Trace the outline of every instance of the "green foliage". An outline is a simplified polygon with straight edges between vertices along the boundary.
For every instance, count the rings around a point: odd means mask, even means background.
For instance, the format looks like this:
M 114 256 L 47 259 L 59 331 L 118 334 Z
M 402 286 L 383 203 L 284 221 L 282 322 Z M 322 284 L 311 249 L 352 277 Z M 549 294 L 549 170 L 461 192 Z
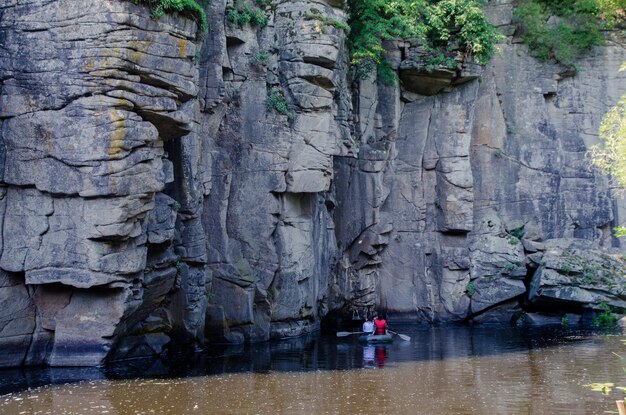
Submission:
M 570 325 L 569 324 L 569 319 L 567 315 L 564 315 L 561 319 L 561 325 L 566 326 Z
M 507 263 L 505 267 L 508 271 L 512 271 L 516 269 L 518 266 L 515 264 L 510 262 L 508 263 Z
M 344 31 L 344 32 L 349 33 L 350 31 L 350 26 L 346 23 L 337 19 L 333 19 L 323 14 L 319 9 L 315 8 L 311 8 L 306 14 L 305 12 L 305 18 L 311 20 L 316 20 L 320 21 L 326 25 L 331 26 Z
M 519 240 L 521 240 L 524 236 L 523 226 L 518 226 L 508 231 L 508 234 L 518 239 Z
M 530 54 L 542 60 L 554 59 L 561 63 L 573 66 L 576 58 L 591 47 L 602 43 L 601 30 L 614 25 L 617 20 L 623 16 L 626 0 L 522 0 L 520 5 L 515 9 L 514 16 L 521 25 L 523 41 L 529 46 Z
M 268 110 L 272 110 L 282 114 L 287 115 L 290 119 L 293 115 L 289 109 L 288 103 L 283 93 L 278 88 L 274 88 L 268 87 L 267 92 L 267 100 L 266 105 Z
M 507 134 L 513 134 L 517 131 L 516 130 L 515 126 L 508 123 L 506 125 L 506 130 Z
M 589 150 L 592 164 L 599 168 L 605 173 L 609 175 L 619 190 L 623 191 L 626 187 L 626 94 L 623 94 L 615 106 L 611 108 L 607 114 L 603 117 L 599 130 L 599 137 L 605 146 L 594 145 Z M 619 226 L 614 228 L 614 234 L 617 238 L 626 236 L 626 227 Z M 620 67 L 620 71 L 626 70 L 626 62 Z M 614 0 L 619 1 L 626 2 L 626 0 Z
M 623 95 L 617 104 L 604 116 L 599 129 L 599 137 L 604 143 L 604 147 L 594 146 L 590 149 L 592 163 L 611 176 L 617 186 L 621 188 L 626 188 L 626 95 Z M 626 235 L 626 231 L 618 228 L 616 235 L 622 236 Z
M 454 58 L 450 57 L 446 57 L 443 53 L 433 50 L 432 52 L 433 54 L 428 56 L 425 60 L 425 68 L 427 72 L 432 72 L 439 67 L 445 67 L 449 69 L 455 69 L 457 66 L 457 62 Z
M 269 53 L 266 51 L 257 51 L 253 56 L 252 60 L 254 64 L 260 65 L 264 64 L 268 61 L 269 57 Z
M 157 19 L 161 17 L 166 13 L 173 13 L 175 12 L 188 14 L 195 18 L 199 23 L 199 32 L 202 34 L 208 30 L 208 25 L 206 15 L 203 7 L 196 0 L 133 0 L 134 4 L 145 3 L 152 7 L 151 17 Z M 204 4 L 207 2 L 201 2 Z
M 264 13 L 260 8 L 251 6 L 247 3 L 240 4 L 236 3 L 232 6 L 227 6 L 226 19 L 230 27 L 241 26 L 248 24 L 260 27 L 265 27 L 267 23 L 267 18 Z
M 606 303 L 600 303 L 599 307 L 603 310 L 593 318 L 592 322 L 595 327 L 602 328 L 609 328 L 615 325 L 617 321 L 618 316 L 612 312 L 611 307 Z
M 479 63 L 486 64 L 494 52 L 494 45 L 500 37 L 496 28 L 489 24 L 477 1 L 463 0 L 442 0 L 429 5 L 425 16 L 429 23 L 429 39 L 435 46 L 444 47 L 449 45 L 451 41 L 464 48 L 467 52 L 472 53 Z
M 470 297 L 472 297 L 475 292 L 475 288 L 472 282 L 471 281 L 467 283 L 466 288 L 466 294 Z
M 423 47 L 436 59 L 448 66 L 453 65 L 447 60 L 446 53 L 457 47 L 472 55 L 480 63 L 486 63 L 494 52 L 494 46 L 500 37 L 496 28 L 489 24 L 479 5 L 478 0 L 348 0 L 350 15 L 349 25 L 351 29 L 349 39 L 351 63 L 355 66 L 358 76 L 366 77 L 376 69 L 379 73 L 388 78 L 390 67 L 384 58 L 385 50 L 382 45 L 384 40 L 402 39 Z M 436 63 L 433 59 L 431 66 Z

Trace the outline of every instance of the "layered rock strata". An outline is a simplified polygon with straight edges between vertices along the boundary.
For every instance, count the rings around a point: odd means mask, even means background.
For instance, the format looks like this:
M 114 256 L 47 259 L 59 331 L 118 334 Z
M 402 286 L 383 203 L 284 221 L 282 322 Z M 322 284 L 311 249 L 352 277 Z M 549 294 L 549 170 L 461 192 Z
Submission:
M 14 2 L 2 5 L 0 68 L 1 75 L 3 216 L 1 266 L 3 274 L 0 297 L 9 303 L 18 298 L 0 335 L 3 351 L 12 347 L 14 355 L 2 364 L 96 365 L 109 355 L 121 336 L 167 301 L 175 280 L 175 262 L 188 260 L 187 255 L 174 255 L 176 208 L 182 204 L 163 193 L 167 183 L 179 181 L 166 147 L 171 140 L 194 141 L 198 123 L 198 69 L 194 62 L 196 25 L 192 20 L 170 15 L 156 22 L 141 8 L 130 2 L 61 0 Z M 183 325 L 184 317 L 173 315 L 170 307 L 171 326 Z M 198 263 L 206 262 L 205 250 L 191 259 Z M 189 293 L 178 307 L 188 309 Z M 182 200 L 185 194 L 169 192 Z M 178 244 L 189 245 L 192 237 Z
M 511 1 L 487 2 L 486 11 L 507 37 L 490 63 L 482 68 L 458 50 L 457 68 L 426 68 L 418 62 L 424 50 L 399 41 L 384 44 L 402 82 L 392 86 L 369 79 L 352 79 L 346 54 L 345 2 L 330 0 L 250 2 L 213 1 L 206 5 L 210 28 L 200 41 L 193 15 L 174 14 L 151 20 L 149 8 L 130 1 L 10 0 L 0 5 L 0 216 L 0 365 L 97 365 L 109 360 L 207 348 L 216 342 L 238 343 L 296 336 L 315 331 L 327 316 L 362 317 L 376 308 L 386 309 L 394 320 L 417 323 L 476 322 L 509 322 L 526 310 L 584 314 L 605 304 L 626 309 L 620 241 L 610 235 L 625 206 L 611 194 L 607 179 L 592 169 L 584 154 L 596 141 L 600 118 L 624 91 L 625 75 L 617 70 L 626 58 L 622 38 L 608 34 L 607 45 L 593 49 L 580 63 L 578 75 L 557 64 L 537 62 L 515 38 Z M 239 18 L 251 10 L 264 19 Z

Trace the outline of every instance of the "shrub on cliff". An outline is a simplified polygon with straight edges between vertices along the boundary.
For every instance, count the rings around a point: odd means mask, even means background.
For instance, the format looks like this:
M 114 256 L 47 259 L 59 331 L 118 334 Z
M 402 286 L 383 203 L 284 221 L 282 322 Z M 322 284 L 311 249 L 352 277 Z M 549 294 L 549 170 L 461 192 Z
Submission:
M 365 77 L 376 69 L 388 75 L 391 65 L 384 59 L 385 51 L 381 43 L 386 40 L 402 39 L 425 48 L 434 56 L 440 55 L 445 51 L 456 47 L 472 55 L 477 62 L 485 64 L 494 52 L 496 43 L 500 36 L 496 28 L 489 24 L 477 0 L 398 0 L 394 1 L 382 0 L 348 0 L 350 15 L 349 23 L 350 27 L 349 41 L 351 62 L 356 68 L 358 75 Z
M 601 30 L 613 27 L 623 21 L 625 16 L 626 0 L 522 0 L 514 12 L 514 16 L 519 24 L 523 41 L 529 46 L 530 54 L 542 60 L 553 59 L 561 63 L 574 66 L 575 59 L 591 47 L 602 43 Z
M 154 18 L 158 18 L 162 16 L 166 13 L 171 13 L 176 12 L 181 13 L 185 13 L 192 16 L 198 21 L 199 33 L 205 33 L 208 29 L 208 25 L 206 15 L 203 6 L 194 0 L 131 0 L 136 4 L 143 3 L 149 5 L 152 9 L 151 16 Z M 208 0 L 201 0 L 201 4 L 205 4 Z

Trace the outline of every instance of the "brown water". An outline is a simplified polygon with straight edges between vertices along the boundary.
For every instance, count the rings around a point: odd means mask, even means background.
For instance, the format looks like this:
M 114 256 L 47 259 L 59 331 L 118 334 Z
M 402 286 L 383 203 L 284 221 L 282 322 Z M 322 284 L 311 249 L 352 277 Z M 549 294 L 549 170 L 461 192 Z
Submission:
M 144 377 L 129 379 L 113 379 L 138 375 L 118 369 L 101 371 L 102 379 L 94 379 L 93 372 L 21 372 L 27 384 L 12 383 L 15 392 L 0 396 L 0 414 L 348 414 L 600 414 L 616 410 L 614 402 L 622 393 L 604 396 L 585 387 L 587 383 L 613 381 L 626 387 L 626 375 L 622 369 L 626 364 L 626 347 L 621 336 L 607 336 L 576 332 L 547 331 L 529 332 L 448 328 L 424 330 L 402 330 L 413 337 L 410 342 L 395 341 L 392 345 L 376 347 L 359 344 L 356 339 L 314 338 L 285 343 L 219 351 L 221 356 L 206 356 L 190 361 L 172 361 L 166 364 L 142 362 Z M 42 381 L 42 373 L 47 373 L 47 382 L 53 383 L 82 375 L 90 380 L 22 389 Z M 16 371 L 0 372 L 0 385 L 18 381 Z

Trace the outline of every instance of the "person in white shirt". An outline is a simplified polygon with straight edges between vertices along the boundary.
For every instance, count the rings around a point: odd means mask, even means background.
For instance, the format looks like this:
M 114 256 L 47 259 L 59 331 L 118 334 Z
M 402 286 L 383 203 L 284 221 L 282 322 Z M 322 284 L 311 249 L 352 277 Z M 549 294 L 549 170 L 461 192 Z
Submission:
M 366 319 L 362 327 L 362 331 L 367 334 L 373 334 L 374 330 L 374 324 L 372 320 Z

